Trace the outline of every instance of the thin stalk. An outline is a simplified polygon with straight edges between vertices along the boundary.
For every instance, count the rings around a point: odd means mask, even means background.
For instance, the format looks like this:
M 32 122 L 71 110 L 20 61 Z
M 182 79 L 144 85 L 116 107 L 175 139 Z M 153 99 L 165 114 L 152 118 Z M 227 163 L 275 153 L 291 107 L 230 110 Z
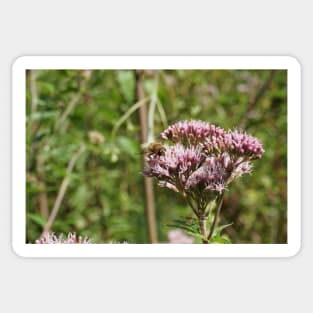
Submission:
M 183 195 L 185 200 L 186 200 L 187 203 L 191 208 L 195 215 L 199 218 L 199 216 L 198 212 L 190 200 L 188 196 L 187 194 L 186 196 L 185 192 Z
M 45 170 L 44 161 L 40 153 L 38 153 L 36 159 L 36 168 L 39 182 L 39 186 L 40 190 L 38 196 L 39 208 L 40 214 L 43 218 L 48 219 L 49 215 L 49 211 L 48 198 L 46 190 L 46 185 Z
M 138 108 L 139 110 L 141 106 L 145 105 L 148 99 L 149 98 L 145 98 L 141 99 L 130 107 L 125 113 L 117 122 L 114 127 L 111 134 L 112 138 L 114 138 L 119 128 Z
M 223 193 L 220 197 L 217 208 L 215 214 L 213 222 L 210 229 L 209 235 L 207 237 L 207 241 L 209 241 L 210 240 L 212 236 L 217 223 L 220 212 L 222 206 L 223 198 Z
M 31 166 L 31 157 L 34 153 L 34 147 L 32 137 L 36 130 L 39 125 L 39 122 L 34 119 L 37 110 L 38 100 L 37 86 L 36 82 L 37 76 L 37 71 L 35 70 L 31 70 L 27 71 L 27 76 L 30 93 L 30 112 L 28 117 L 27 118 L 27 133 L 26 137 L 28 145 L 27 146 L 28 155 L 27 158 L 27 168 L 28 170 Z
M 53 224 L 61 206 L 63 200 L 69 184 L 70 180 L 70 175 L 72 172 L 76 163 L 80 156 L 85 150 L 85 146 L 81 146 L 79 150 L 74 154 L 69 162 L 66 170 L 66 174 L 62 182 L 56 199 L 54 205 L 47 222 L 41 235 L 42 236 L 47 232 L 49 232 Z
M 165 130 L 168 126 L 168 124 L 166 114 L 162 104 L 159 99 L 157 102 L 157 106 L 159 113 L 160 118 L 163 125 L 163 127 Z
M 37 90 L 36 80 L 37 78 L 37 71 L 33 70 L 31 70 L 30 73 L 30 82 L 31 100 L 31 119 L 33 119 L 33 117 L 37 110 L 38 99 Z
M 207 231 L 206 227 L 207 223 L 207 218 L 203 216 L 202 215 L 199 219 L 199 224 L 202 237 L 203 237 L 202 242 L 202 243 L 206 244 L 208 243 L 208 239 L 206 239 L 207 235 Z
M 158 71 L 156 74 L 154 90 L 151 96 L 151 99 L 149 107 L 148 116 L 148 135 L 147 142 L 149 143 L 154 141 L 154 120 L 155 110 L 158 100 L 158 84 L 159 78 Z
M 145 176 L 144 177 L 145 203 L 146 218 L 147 222 L 148 234 L 150 243 L 158 243 L 155 211 L 154 196 L 153 183 L 151 179 Z M 140 129 L 141 133 L 141 143 L 144 144 L 147 142 L 148 136 L 147 108 L 146 103 L 144 90 L 143 83 L 143 72 L 137 69 L 136 74 L 136 96 L 139 104 L 139 102 L 143 101 L 143 104 L 139 106 Z M 142 163 L 143 161 L 143 166 L 145 166 L 145 159 L 143 155 Z
M 206 204 L 208 205 L 205 205 L 204 213 L 206 217 L 210 216 L 212 210 L 216 204 L 217 200 L 218 202 L 219 197 L 218 196 L 213 200 L 215 201 L 210 201 Z
M 90 76 L 89 77 L 85 77 L 85 78 L 81 83 L 79 87 L 79 91 L 77 93 L 73 94 L 65 110 L 60 117 L 56 120 L 55 125 L 55 130 L 63 130 L 63 132 L 66 128 L 66 124 L 65 123 L 74 110 L 81 100 L 82 96 L 85 92 L 87 87 Z

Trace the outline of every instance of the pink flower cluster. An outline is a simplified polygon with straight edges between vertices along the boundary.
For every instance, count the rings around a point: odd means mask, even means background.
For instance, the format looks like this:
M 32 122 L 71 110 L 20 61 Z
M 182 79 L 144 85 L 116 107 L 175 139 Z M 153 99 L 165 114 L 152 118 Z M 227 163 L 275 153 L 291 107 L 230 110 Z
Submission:
M 227 151 L 238 154 L 248 156 L 252 159 L 260 158 L 264 152 L 264 149 L 258 139 L 247 134 L 236 130 L 227 131 L 222 128 L 203 121 L 193 121 L 180 121 L 170 126 L 163 132 L 160 134 L 162 139 L 171 141 L 174 143 L 180 143 L 187 146 L 195 146 L 199 144 L 207 150 L 207 152 L 220 152 Z
M 204 141 L 203 147 L 208 153 L 212 153 L 217 152 L 226 151 L 232 154 L 250 159 L 260 159 L 264 152 L 264 150 L 261 143 L 254 137 L 245 133 L 235 130 L 226 132 L 218 136 L 212 136 L 205 138 L 205 143 Z
M 65 239 L 63 233 L 58 236 L 57 236 L 53 233 L 46 232 L 40 238 L 35 241 L 36 244 L 90 244 L 90 240 L 86 237 L 77 236 L 75 233 L 68 233 L 67 237 Z
M 172 146 L 165 146 L 166 149 L 164 154 L 159 155 L 157 154 L 153 154 L 146 157 L 148 165 L 144 170 L 144 175 L 151 177 L 158 177 L 160 185 L 178 191 L 184 189 L 184 186 L 187 179 L 191 174 L 203 160 L 203 156 L 201 150 L 196 147 L 185 147 L 180 144 L 176 144 Z
M 173 244 L 191 244 L 194 242 L 194 238 L 188 236 L 180 229 L 176 229 L 168 232 L 168 238 L 170 243 Z
M 230 177 L 233 171 L 233 163 L 228 161 L 229 157 L 225 154 L 221 154 L 223 155 L 209 157 L 204 161 L 203 165 L 199 167 L 196 171 L 191 174 L 186 182 L 185 189 L 191 189 L 200 188 L 200 189 L 216 191 L 220 194 L 226 187 L 226 183 Z
M 161 133 L 161 139 L 169 140 L 175 143 L 179 142 L 184 143 L 188 145 L 195 145 L 202 142 L 205 139 L 209 137 L 214 137 L 218 138 L 224 134 L 224 130 L 221 128 L 203 121 L 196 121 L 193 120 L 189 121 L 181 121 L 174 124 L 168 127 L 165 131 Z
M 264 152 L 262 145 L 258 139 L 247 134 L 236 130 L 232 131 L 227 131 L 220 127 L 201 121 L 182 121 L 171 126 L 162 133 L 161 137 L 174 143 L 173 145 L 164 145 L 165 152 L 160 154 L 150 154 L 146 156 L 147 167 L 143 170 L 145 175 L 151 177 L 155 177 L 159 180 L 159 185 L 184 194 L 190 195 L 192 199 L 202 197 L 207 200 L 198 200 L 202 203 L 208 202 L 209 196 L 214 197 L 223 192 L 231 181 L 240 176 L 251 171 L 251 166 L 250 161 L 261 157 Z
M 222 193 L 226 188 L 229 183 L 234 179 L 246 173 L 249 173 L 251 169 L 251 166 L 249 162 L 236 163 L 230 158 L 229 154 L 224 152 L 223 154 L 206 158 L 202 166 L 201 166 L 194 172 L 190 175 L 185 185 L 185 189 L 201 189 L 214 191 L 218 193 Z
M 239 155 L 242 155 L 249 158 L 250 159 L 257 159 L 261 158 L 264 152 L 262 145 L 258 140 L 258 139 L 250 135 L 236 131 L 231 131 L 233 132 L 228 133 L 226 148 L 230 153 L 235 153 Z

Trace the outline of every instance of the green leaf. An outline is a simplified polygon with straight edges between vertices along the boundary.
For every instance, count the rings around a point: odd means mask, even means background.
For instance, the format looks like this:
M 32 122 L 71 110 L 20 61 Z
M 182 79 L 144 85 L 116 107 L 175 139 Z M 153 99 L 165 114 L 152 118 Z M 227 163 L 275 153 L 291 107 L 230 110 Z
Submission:
M 210 241 L 210 243 L 217 244 L 231 244 L 231 240 L 226 236 L 224 235 L 222 236 L 217 236 L 213 237 Z
M 197 233 L 186 231 L 186 234 L 191 236 L 195 238 L 197 238 L 201 240 L 204 239 L 202 235 Z
M 186 220 L 177 219 L 172 221 L 174 222 L 166 225 L 167 227 L 178 228 L 182 229 L 192 234 L 196 234 L 196 235 L 200 234 L 200 231 L 199 226 L 196 220 Z
M 45 219 L 41 216 L 37 214 L 33 213 L 27 213 L 27 217 L 30 219 L 38 225 L 42 227 L 44 227 L 45 226 L 47 222 L 46 219 Z
M 213 233 L 213 236 L 220 236 L 221 232 L 226 228 L 232 225 L 234 223 L 229 223 L 231 224 L 227 224 L 216 227 Z

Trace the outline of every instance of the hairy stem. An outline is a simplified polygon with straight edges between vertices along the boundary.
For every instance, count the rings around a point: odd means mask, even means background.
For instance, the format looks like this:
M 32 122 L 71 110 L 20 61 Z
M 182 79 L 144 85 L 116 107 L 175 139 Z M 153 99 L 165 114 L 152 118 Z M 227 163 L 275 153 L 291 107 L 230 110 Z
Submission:
M 186 193 L 183 193 L 183 196 L 186 202 L 191 208 L 195 215 L 199 218 L 199 216 L 198 212 L 192 202 L 189 197 Z
M 206 226 L 207 222 L 207 218 L 203 216 L 202 215 L 199 219 L 199 224 L 202 237 L 203 237 L 202 242 L 202 243 L 207 244 L 208 242 L 207 238 L 206 240 L 207 234 Z
M 217 206 L 213 222 L 210 229 L 209 235 L 207 237 L 207 241 L 209 241 L 212 237 L 214 230 L 217 224 L 218 219 L 222 204 L 223 200 L 223 194 L 222 194 L 219 199 L 217 203 Z

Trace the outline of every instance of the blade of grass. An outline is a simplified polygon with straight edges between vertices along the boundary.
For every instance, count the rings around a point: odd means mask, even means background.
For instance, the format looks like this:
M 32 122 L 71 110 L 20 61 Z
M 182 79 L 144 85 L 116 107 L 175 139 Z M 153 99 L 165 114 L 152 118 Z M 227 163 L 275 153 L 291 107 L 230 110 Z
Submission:
M 113 138 L 115 137 L 118 130 L 123 123 L 137 110 L 148 101 L 149 98 L 144 98 L 138 101 L 129 108 L 124 114 L 117 122 L 114 127 L 112 131 L 111 136 Z
M 161 121 L 163 125 L 163 127 L 165 130 L 168 126 L 168 123 L 165 111 L 163 106 L 159 99 L 158 99 L 157 103 L 157 107 Z

